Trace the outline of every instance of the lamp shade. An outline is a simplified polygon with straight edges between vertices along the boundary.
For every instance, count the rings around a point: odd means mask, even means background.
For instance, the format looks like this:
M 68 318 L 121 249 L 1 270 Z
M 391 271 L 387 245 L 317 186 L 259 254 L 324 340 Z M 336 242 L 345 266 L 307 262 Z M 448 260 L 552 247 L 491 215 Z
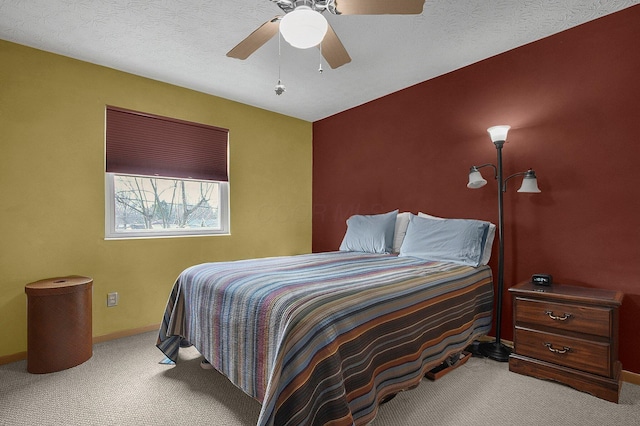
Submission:
M 280 32 L 286 41 L 295 48 L 305 49 L 315 46 L 321 43 L 324 38 L 328 28 L 328 24 L 326 18 L 320 13 L 307 6 L 298 6 L 295 10 L 286 14 L 282 19 L 279 26 Z
M 472 189 L 476 189 L 482 187 L 487 184 L 487 182 L 482 176 L 478 169 L 474 166 L 475 167 L 472 167 L 469 173 L 469 181 L 467 185 L 468 188 Z
M 509 132 L 510 126 L 506 125 L 497 125 L 499 126 L 494 126 L 487 129 L 487 130 L 490 135 L 492 142 L 502 141 L 506 141 L 508 130 Z
M 537 183 L 537 179 L 534 171 L 530 169 L 525 174 L 520 189 L 516 192 L 529 193 L 539 193 L 542 191 L 538 187 Z

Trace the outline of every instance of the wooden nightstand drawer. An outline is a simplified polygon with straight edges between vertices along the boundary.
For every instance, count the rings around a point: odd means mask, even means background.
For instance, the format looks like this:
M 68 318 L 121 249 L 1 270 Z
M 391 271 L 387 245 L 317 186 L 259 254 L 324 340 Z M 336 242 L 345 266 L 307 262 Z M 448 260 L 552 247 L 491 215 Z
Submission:
M 554 380 L 613 402 L 618 402 L 621 385 L 621 364 L 618 359 L 619 308 L 624 296 L 621 292 L 602 289 L 554 284 L 542 287 L 529 282 L 522 282 L 508 289 L 513 298 L 514 338 L 514 349 L 509 360 L 509 370 L 543 379 Z
M 528 299 L 517 298 L 515 302 L 517 305 L 515 308 L 515 318 L 516 324 L 526 323 L 538 326 L 549 327 L 570 331 L 589 334 L 597 336 L 609 337 L 611 333 L 612 321 L 612 309 L 593 306 L 584 306 Z
M 525 353 L 529 356 L 537 359 L 583 371 L 609 377 L 612 373 L 611 360 L 609 359 L 610 345 L 607 343 L 570 337 L 563 335 L 516 327 L 515 334 L 516 349 L 517 353 Z

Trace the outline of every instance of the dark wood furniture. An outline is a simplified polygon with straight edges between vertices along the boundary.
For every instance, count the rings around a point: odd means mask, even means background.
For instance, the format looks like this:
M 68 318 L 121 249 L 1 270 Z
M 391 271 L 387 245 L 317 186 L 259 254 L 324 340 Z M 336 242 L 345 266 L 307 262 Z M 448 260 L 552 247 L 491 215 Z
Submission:
M 437 380 L 460 366 L 465 364 L 472 355 L 470 352 L 462 351 L 461 353 L 453 355 L 440 365 L 429 371 L 425 375 L 426 378 L 433 381 Z
M 603 399 L 617 403 L 621 386 L 621 364 L 618 359 L 618 311 L 623 299 L 622 292 L 565 285 L 538 286 L 526 281 L 509 289 L 513 299 L 514 325 L 514 350 L 509 359 L 509 370 L 542 379 L 554 380 Z
M 41 280 L 26 285 L 28 322 L 27 363 L 27 371 L 31 373 L 48 373 L 58 371 L 79 365 L 89 359 L 92 355 L 92 279 L 87 277 L 74 276 Z

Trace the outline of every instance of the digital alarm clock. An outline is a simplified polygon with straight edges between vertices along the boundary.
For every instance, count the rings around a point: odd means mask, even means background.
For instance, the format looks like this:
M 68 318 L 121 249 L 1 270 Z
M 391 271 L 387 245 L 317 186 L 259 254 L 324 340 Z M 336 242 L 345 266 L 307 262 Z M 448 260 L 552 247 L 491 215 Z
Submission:
M 535 285 L 550 286 L 552 283 L 552 275 L 548 274 L 533 274 L 531 278 L 531 282 Z

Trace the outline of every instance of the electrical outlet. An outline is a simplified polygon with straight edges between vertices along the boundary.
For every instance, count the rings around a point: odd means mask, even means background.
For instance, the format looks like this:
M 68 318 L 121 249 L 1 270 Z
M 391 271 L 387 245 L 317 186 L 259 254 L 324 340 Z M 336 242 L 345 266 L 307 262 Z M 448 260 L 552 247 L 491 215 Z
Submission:
M 111 292 L 113 293 L 108 293 L 107 298 L 107 306 L 110 307 L 116 306 L 118 303 L 119 298 L 117 292 Z

